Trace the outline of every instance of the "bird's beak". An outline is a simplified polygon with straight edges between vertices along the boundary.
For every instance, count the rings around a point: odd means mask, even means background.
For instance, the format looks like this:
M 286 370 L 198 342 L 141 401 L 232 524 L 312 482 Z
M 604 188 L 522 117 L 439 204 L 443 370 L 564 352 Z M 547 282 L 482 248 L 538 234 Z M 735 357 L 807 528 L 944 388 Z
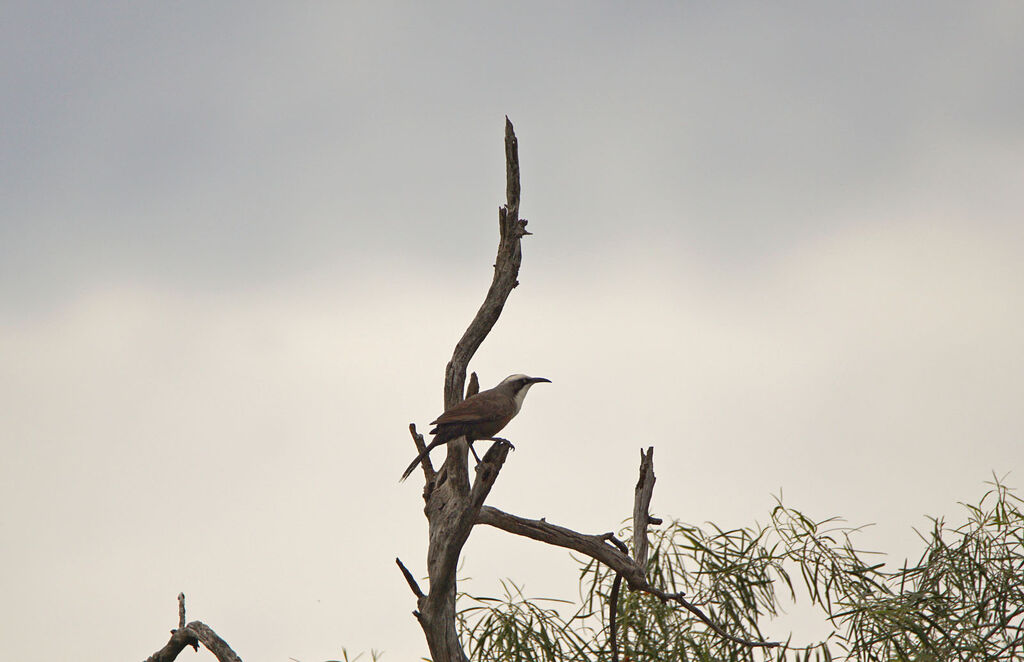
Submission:
M 550 380 L 546 378 L 536 377 L 534 378 L 530 378 L 530 379 L 528 383 L 534 384 L 532 383 L 541 383 L 539 382 L 551 383 L 551 380 Z

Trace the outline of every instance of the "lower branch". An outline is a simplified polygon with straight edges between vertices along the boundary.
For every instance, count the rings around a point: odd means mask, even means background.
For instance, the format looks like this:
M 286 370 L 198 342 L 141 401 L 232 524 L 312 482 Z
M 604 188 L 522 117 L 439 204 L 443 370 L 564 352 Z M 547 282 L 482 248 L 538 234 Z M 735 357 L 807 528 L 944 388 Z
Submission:
M 575 550 L 601 562 L 623 575 L 631 588 L 638 589 L 648 585 L 644 575 L 630 557 L 610 543 L 609 539 L 615 537 L 610 533 L 595 535 L 582 534 L 567 528 L 551 524 L 544 520 L 531 520 L 506 513 L 492 506 L 482 506 L 477 519 L 477 524 L 485 524 L 518 535 L 557 546 Z
M 602 535 L 584 534 L 540 520 L 531 520 L 506 513 L 490 506 L 483 506 L 476 523 L 485 524 L 518 535 L 580 552 L 603 563 L 623 577 L 631 589 L 651 594 L 663 601 L 674 601 L 695 615 L 719 636 L 733 642 L 751 647 L 777 647 L 781 642 L 760 642 L 743 639 L 729 634 L 705 615 L 701 609 L 686 600 L 681 593 L 668 593 L 649 584 L 643 571 L 634 560 L 611 544 L 614 534 L 608 533 Z

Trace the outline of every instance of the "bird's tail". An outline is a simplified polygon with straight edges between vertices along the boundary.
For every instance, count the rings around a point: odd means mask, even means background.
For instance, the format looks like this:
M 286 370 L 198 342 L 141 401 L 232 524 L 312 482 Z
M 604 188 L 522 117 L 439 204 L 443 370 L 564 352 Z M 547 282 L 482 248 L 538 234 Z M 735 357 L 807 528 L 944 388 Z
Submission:
M 402 475 L 400 482 L 404 481 L 427 456 L 432 449 L 444 443 L 449 440 L 443 434 L 437 434 L 430 444 L 415 458 Z

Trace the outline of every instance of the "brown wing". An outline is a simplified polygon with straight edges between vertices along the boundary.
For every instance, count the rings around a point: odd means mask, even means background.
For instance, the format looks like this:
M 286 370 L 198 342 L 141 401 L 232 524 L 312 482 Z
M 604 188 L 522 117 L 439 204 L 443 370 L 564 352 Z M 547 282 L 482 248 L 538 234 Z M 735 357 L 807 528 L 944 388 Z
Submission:
M 494 421 L 511 418 L 515 413 L 515 405 L 511 398 L 485 391 L 477 394 L 455 405 L 447 410 L 430 424 L 439 425 L 466 422 Z

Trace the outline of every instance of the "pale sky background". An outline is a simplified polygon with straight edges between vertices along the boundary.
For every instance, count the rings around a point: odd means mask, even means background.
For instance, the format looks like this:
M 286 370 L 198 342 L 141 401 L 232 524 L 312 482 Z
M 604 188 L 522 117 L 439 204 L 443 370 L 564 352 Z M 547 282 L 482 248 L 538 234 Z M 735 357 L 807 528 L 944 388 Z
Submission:
M 0 657 L 12 660 L 142 660 L 164 644 L 176 620 L 176 594 L 185 591 L 190 615 L 213 626 L 247 660 L 315 662 L 374 647 L 396 662 L 427 654 L 395 556 L 425 575 L 421 479 L 396 482 L 414 451 L 405 426 L 439 414 L 444 365 L 489 284 L 504 191 L 503 118 L 508 113 L 520 137 L 524 216 L 531 221 L 519 286 L 473 365 L 487 388 L 513 371 L 546 376 L 506 435 L 516 443 L 489 503 L 592 533 L 616 529 L 631 510 L 639 447 L 656 446 L 656 515 L 737 527 L 766 519 L 776 493 L 811 515 L 877 523 L 860 538 L 863 546 L 916 557 L 926 514 L 963 519 L 957 501 L 976 501 L 993 472 L 1024 485 L 1024 7 L 1018 3 L 695 4 L 535 3 L 69 3 L 13 0 L 0 9 L 0 546 Z M 527 594 L 574 598 L 577 565 L 562 551 L 478 529 L 466 547 L 463 589 L 493 595 L 502 576 L 525 583 Z

